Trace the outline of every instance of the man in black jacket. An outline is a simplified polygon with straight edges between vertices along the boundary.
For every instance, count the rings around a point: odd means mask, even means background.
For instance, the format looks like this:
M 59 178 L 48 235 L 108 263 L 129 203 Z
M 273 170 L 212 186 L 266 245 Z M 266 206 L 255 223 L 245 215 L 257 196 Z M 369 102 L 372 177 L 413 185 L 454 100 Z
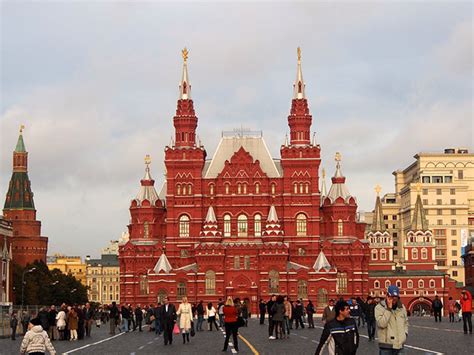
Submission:
M 439 322 L 441 322 L 442 312 L 443 305 L 441 301 L 437 295 L 436 294 L 434 301 L 433 299 L 432 308 L 434 313 L 435 321 L 436 323 L 438 320 L 439 317 Z
M 361 306 L 363 311 L 366 316 L 367 326 L 368 331 L 369 341 L 374 341 L 375 339 L 376 320 L 375 317 L 375 308 L 377 304 L 375 300 L 372 296 L 368 296 L 367 298 L 367 302 L 365 302 L 361 299 L 357 297 L 357 301 Z
M 268 334 L 269 332 L 269 339 L 275 339 L 277 338 L 273 336 L 274 327 L 274 323 L 272 319 L 273 315 L 272 307 L 276 300 L 276 295 L 272 295 L 270 300 L 266 303 L 267 310 L 269 323 Z
M 110 330 L 109 334 L 112 335 L 116 334 L 115 333 L 115 330 L 117 326 L 120 315 L 119 310 L 117 306 L 115 300 L 109 308 L 110 312 L 109 314 Z
M 350 316 L 350 307 L 348 303 L 340 300 L 335 304 L 336 318 L 331 321 L 326 323 L 318 346 L 314 355 L 320 355 L 327 344 L 328 346 L 329 355 L 336 355 L 341 354 L 348 355 L 352 355 L 356 354 L 359 343 L 359 335 L 355 321 Z
M 260 323 L 261 325 L 265 323 L 264 322 L 266 311 L 266 304 L 264 300 L 262 299 L 260 299 L 259 306 L 260 319 Z
M 297 300 L 294 310 L 294 311 L 293 315 L 296 323 L 296 328 L 297 330 L 300 325 L 303 330 L 304 328 L 303 320 L 304 316 L 304 306 L 301 300 Z
M 169 303 L 169 298 L 165 297 L 163 306 L 160 309 L 160 315 L 159 315 L 164 335 L 164 345 L 172 344 L 173 338 L 173 329 L 176 319 L 176 309 L 174 305 Z
M 134 311 L 135 315 L 135 325 L 133 330 L 135 331 L 137 327 L 139 328 L 139 332 L 143 332 L 142 331 L 143 311 L 142 310 L 140 304 L 138 304 Z

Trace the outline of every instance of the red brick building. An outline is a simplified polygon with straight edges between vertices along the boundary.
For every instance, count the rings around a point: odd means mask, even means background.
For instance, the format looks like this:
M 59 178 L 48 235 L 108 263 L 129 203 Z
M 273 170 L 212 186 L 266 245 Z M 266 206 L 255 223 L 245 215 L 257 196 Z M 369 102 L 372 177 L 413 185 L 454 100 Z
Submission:
M 336 155 L 336 167 L 330 190 L 326 193 L 324 181 L 320 181 L 320 147 L 311 136 L 312 118 L 307 101 L 299 55 L 297 74 L 288 122 L 290 134 L 280 149 L 280 156 L 277 160 L 271 157 L 261 133 L 244 131 L 224 132 L 213 157 L 208 160 L 205 148 L 196 138 L 198 119 L 195 112 L 187 68 L 187 51 L 183 51 L 184 62 L 176 113 L 173 119 L 175 137 L 165 149 L 166 180 L 159 194 L 155 189 L 148 160 L 139 193 L 130 206 L 131 221 L 129 225 L 130 240 L 119 249 L 121 277 L 120 300 L 132 303 L 153 303 L 167 295 L 174 302 L 186 294 L 193 302 L 199 300 L 212 301 L 229 296 L 249 299 L 255 312 L 257 301 L 261 298 L 268 299 L 272 293 L 288 294 L 292 298 L 312 299 L 319 306 L 325 306 L 329 297 L 366 295 L 368 290 L 369 245 L 364 239 L 364 225 L 356 220 L 357 201 L 348 191 L 341 171 L 340 154 Z
M 11 240 L 13 235 L 13 231 L 10 222 L 6 220 L 0 214 L 0 244 L 2 247 L 1 252 L 0 275 L 1 284 L 0 291 L 0 305 L 5 305 L 10 303 L 13 299 L 13 278 L 12 280 L 13 273 L 13 269 L 11 264 L 12 258 L 11 244 Z
M 435 258 L 435 241 L 431 230 L 429 230 L 420 195 L 418 195 L 410 229 L 407 233 L 404 244 L 404 254 L 399 263 L 394 262 L 393 253 L 393 239 L 390 233 L 386 230 L 380 197 L 377 196 L 372 227 L 371 231 L 367 235 L 370 245 L 371 256 L 369 270 L 369 293 L 374 296 L 384 296 L 389 285 L 394 284 L 400 288 L 401 299 L 409 312 L 414 313 L 424 311 L 430 314 L 432 302 L 437 295 L 446 306 L 450 296 L 458 300 L 460 296 L 460 290 L 456 288 L 456 282 L 445 273 L 438 270 Z M 447 315 L 448 310 L 445 306 L 444 310 Z
M 12 248 L 12 263 L 23 266 L 36 260 L 46 261 L 48 238 L 41 236 L 41 222 L 36 219 L 36 211 L 33 198 L 33 193 L 31 189 L 31 183 L 28 176 L 28 153 L 25 148 L 22 132 L 22 126 L 15 150 L 13 153 L 13 171 L 5 201 L 3 212 L 5 219 L 11 222 L 13 230 L 13 237 L 11 238 Z

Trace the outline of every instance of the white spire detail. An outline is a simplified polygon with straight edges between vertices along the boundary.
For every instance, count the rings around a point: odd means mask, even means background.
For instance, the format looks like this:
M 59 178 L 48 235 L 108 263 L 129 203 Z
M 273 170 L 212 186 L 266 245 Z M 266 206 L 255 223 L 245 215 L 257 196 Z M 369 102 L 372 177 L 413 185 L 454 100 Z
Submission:
M 316 146 L 316 132 L 313 132 L 313 138 L 312 145 L 315 146 Z
M 289 135 L 285 134 L 285 139 L 284 146 L 287 147 L 289 146 L 288 140 L 288 136 Z
M 321 206 L 322 204 L 324 199 L 327 195 L 326 180 L 325 181 L 326 175 L 326 173 L 324 167 L 322 170 L 321 191 Z
M 297 70 L 297 74 L 294 86 L 294 99 L 305 99 L 305 84 L 303 78 L 301 64 L 301 50 L 299 46 L 297 50 L 298 59 Z
M 269 213 L 267 220 L 267 222 L 279 222 L 276 210 L 274 206 L 275 205 L 271 205 Z
M 209 207 L 205 221 L 207 223 L 216 223 L 217 221 L 214 210 L 212 206 L 209 206 Z
M 187 65 L 188 51 L 185 47 L 182 51 L 183 60 L 184 60 L 183 66 L 182 77 L 179 87 L 179 89 L 180 93 L 179 98 L 184 100 L 189 99 L 191 99 L 191 86 L 189 80 Z
M 322 269 L 326 269 L 324 270 L 328 271 L 331 269 L 331 266 L 328 261 L 325 255 L 322 250 L 321 250 L 313 266 L 313 269 L 317 272 L 321 270 Z
M 163 271 L 167 274 L 169 274 L 172 269 L 171 265 L 164 252 L 163 252 L 160 257 L 155 266 L 153 270 L 157 274 L 161 271 Z
M 154 181 L 150 174 L 150 169 L 149 165 L 151 164 L 151 160 L 149 155 L 146 155 L 145 160 L 146 167 L 145 172 L 144 178 L 141 180 L 141 184 L 139 192 L 135 199 L 140 205 L 144 200 L 148 200 L 153 207 L 159 198 L 158 194 L 154 187 Z

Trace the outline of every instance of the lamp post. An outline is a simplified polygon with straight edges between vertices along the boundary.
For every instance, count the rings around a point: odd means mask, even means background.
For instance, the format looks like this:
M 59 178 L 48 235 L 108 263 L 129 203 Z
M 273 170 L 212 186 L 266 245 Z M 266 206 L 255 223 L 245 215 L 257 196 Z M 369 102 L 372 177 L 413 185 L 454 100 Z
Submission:
M 25 275 L 26 273 L 30 273 L 36 270 L 36 268 L 34 267 L 30 269 L 25 269 L 22 274 L 22 293 L 21 304 L 21 308 L 23 311 L 24 303 L 24 290 L 25 280 L 24 282 Z

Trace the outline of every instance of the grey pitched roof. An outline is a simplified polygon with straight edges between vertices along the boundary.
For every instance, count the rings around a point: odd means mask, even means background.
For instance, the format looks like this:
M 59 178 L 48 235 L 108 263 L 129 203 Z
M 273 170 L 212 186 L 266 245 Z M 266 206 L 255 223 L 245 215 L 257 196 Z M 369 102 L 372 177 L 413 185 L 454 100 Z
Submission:
M 324 269 L 328 272 L 331 268 L 331 266 L 328 261 L 323 251 L 321 250 L 313 266 L 313 269 L 316 271 L 320 271 L 318 270 Z
M 100 259 L 94 259 L 86 260 L 86 263 L 91 266 L 100 266 L 98 265 L 107 266 L 119 266 L 119 264 L 118 255 L 112 254 L 103 254 Z
M 267 175 L 272 178 L 281 177 L 280 172 L 271 156 L 262 136 L 252 135 L 242 135 L 236 134 L 229 136 L 223 136 L 220 141 L 215 153 L 210 163 L 204 165 L 203 174 L 204 178 L 215 178 L 223 170 L 226 160 L 230 160 L 234 153 L 238 151 L 241 147 L 251 155 L 254 160 L 259 160 L 260 166 Z
M 161 271 L 163 271 L 168 274 L 172 269 L 172 267 L 164 252 L 161 255 L 154 268 L 154 272 L 158 274 Z

